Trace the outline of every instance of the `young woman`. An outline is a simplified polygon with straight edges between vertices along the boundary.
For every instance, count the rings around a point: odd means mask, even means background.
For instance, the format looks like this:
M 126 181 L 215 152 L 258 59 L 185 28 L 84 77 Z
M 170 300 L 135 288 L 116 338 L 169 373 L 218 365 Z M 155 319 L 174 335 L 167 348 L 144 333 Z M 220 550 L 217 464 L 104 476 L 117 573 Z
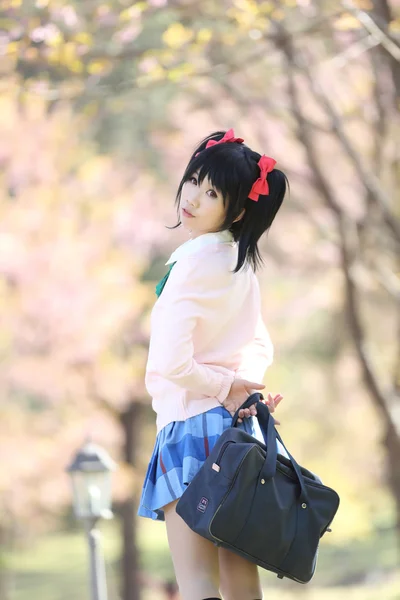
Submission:
M 156 288 L 158 298 L 152 311 L 150 347 L 146 372 L 146 384 L 157 418 L 157 438 L 144 483 L 138 515 L 166 521 L 168 540 L 182 600 L 210 600 L 222 598 L 226 600 L 255 600 L 263 598 L 257 567 L 243 558 L 216 546 L 191 531 L 175 510 L 177 501 L 206 458 L 221 433 L 230 426 L 232 416 L 250 394 L 265 387 L 261 382 L 267 367 L 273 360 L 273 346 L 261 316 L 260 290 L 255 272 L 262 260 L 257 245 L 259 239 L 270 227 L 283 201 L 287 187 L 287 177 L 275 167 L 275 160 L 252 150 L 230 131 L 213 133 L 201 142 L 190 159 L 177 192 L 178 226 L 182 225 L 190 232 L 190 240 L 179 247 L 168 260 L 169 271 Z M 261 436 L 255 416 L 256 408 L 240 411 L 240 426 L 252 435 Z M 269 394 L 265 402 L 272 413 L 283 396 Z

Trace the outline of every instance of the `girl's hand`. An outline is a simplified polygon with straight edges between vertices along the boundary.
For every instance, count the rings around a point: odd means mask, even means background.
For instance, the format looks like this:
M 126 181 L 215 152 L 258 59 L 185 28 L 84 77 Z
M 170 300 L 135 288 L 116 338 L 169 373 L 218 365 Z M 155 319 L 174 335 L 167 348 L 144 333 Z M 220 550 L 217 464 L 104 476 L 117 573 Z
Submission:
M 282 394 L 277 394 L 273 397 L 269 392 L 267 399 L 259 400 L 266 405 L 269 409 L 270 413 L 273 413 L 280 402 L 283 398 Z M 255 404 L 249 409 L 243 409 L 239 412 L 239 416 L 243 418 L 239 418 L 238 417 L 238 422 L 242 423 L 242 419 L 251 416 L 256 416 L 257 412 Z M 275 425 L 280 425 L 280 422 L 274 418 Z M 247 414 L 248 410 L 251 413 Z
M 263 384 L 256 383 L 243 379 L 235 379 L 227 397 L 222 404 L 230 413 L 233 416 L 238 408 L 245 402 L 250 395 L 256 391 L 266 388 Z M 242 409 L 239 415 L 241 418 L 237 420 L 242 423 L 242 418 L 249 417 L 256 414 L 255 406 L 253 406 L 248 409 Z
M 283 398 L 284 397 L 280 394 L 276 394 L 273 398 L 269 392 L 268 395 L 267 399 L 261 400 L 261 402 L 265 404 L 269 409 L 270 413 L 274 412 L 276 408 Z M 280 425 L 280 423 L 281 422 L 277 421 L 274 417 L 275 425 Z
M 259 400 L 266 405 L 271 413 L 273 413 L 280 402 L 283 398 L 282 394 L 277 394 L 274 396 L 271 395 L 271 393 L 268 393 L 267 399 Z M 256 405 L 254 405 L 248 409 L 242 409 L 239 413 L 238 423 L 242 423 L 243 419 L 252 416 L 256 416 L 257 412 Z M 275 425 L 280 425 L 280 421 L 279 421 L 274 418 Z

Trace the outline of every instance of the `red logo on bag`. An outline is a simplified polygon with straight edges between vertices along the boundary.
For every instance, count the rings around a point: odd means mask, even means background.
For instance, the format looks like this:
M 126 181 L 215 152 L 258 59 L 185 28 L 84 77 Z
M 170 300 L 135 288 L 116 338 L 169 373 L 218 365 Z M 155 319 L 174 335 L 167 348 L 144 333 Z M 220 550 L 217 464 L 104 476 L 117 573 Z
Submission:
M 197 511 L 198 510 L 203 513 L 204 513 L 208 505 L 209 500 L 207 498 L 203 497 L 202 497 L 197 507 Z

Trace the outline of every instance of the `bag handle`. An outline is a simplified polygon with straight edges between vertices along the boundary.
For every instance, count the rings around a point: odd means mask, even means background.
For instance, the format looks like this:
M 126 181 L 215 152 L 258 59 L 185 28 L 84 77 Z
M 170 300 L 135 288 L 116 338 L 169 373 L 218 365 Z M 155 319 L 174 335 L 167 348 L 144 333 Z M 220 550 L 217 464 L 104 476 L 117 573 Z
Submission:
M 231 427 L 235 427 L 237 423 L 237 421 L 239 417 L 239 411 L 243 409 L 249 408 L 253 405 L 258 403 L 259 401 L 264 399 L 264 398 L 263 394 L 259 393 L 252 393 L 247 399 L 236 411 L 233 416 L 232 419 Z
M 280 435 L 275 428 L 275 422 L 267 406 L 259 400 L 264 398 L 261 393 L 255 393 L 250 396 L 235 413 L 232 419 L 231 427 L 236 427 L 238 418 L 239 411 L 252 405 L 257 404 L 257 417 L 265 443 L 268 449 L 265 462 L 261 472 L 260 477 L 268 479 L 274 477 L 276 472 L 277 452 L 277 447 L 276 440 L 278 439 L 287 452 L 297 477 L 301 490 L 300 496 L 299 500 L 303 503 L 308 503 L 308 496 L 305 485 L 304 479 L 298 464 L 291 454 L 288 451 Z

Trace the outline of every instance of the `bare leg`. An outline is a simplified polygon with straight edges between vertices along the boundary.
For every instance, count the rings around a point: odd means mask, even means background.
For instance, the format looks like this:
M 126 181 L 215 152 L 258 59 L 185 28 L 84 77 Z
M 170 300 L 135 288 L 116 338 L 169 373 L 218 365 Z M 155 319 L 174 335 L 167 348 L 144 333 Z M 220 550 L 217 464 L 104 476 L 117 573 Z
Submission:
M 201 600 L 209 598 L 220 598 L 219 589 L 219 571 L 218 548 L 209 541 L 193 532 L 176 512 L 175 508 L 177 500 L 164 507 L 165 518 L 169 545 L 171 552 L 176 577 L 182 600 Z
M 220 578 L 220 589 L 223 596 L 224 600 L 253 600 L 262 599 L 262 591 L 257 566 L 245 559 L 223 548 L 218 549 L 219 556 Z

